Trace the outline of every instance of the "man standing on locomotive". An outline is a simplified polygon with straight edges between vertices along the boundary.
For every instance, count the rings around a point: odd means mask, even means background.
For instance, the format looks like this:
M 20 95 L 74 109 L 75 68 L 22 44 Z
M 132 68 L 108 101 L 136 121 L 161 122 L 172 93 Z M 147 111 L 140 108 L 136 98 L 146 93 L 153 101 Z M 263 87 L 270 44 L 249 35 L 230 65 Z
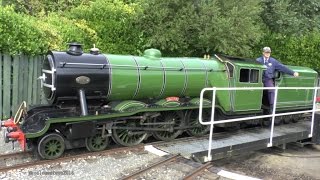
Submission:
M 267 69 L 263 72 L 263 75 L 262 80 L 265 88 L 266 87 L 275 87 L 273 78 L 274 78 L 275 71 L 279 71 L 296 77 L 300 76 L 298 72 L 295 72 L 288 68 L 284 65 L 279 62 L 275 59 L 271 57 L 270 56 L 271 52 L 271 48 L 269 47 L 264 47 L 263 50 L 263 56 L 260 57 L 256 59 L 258 62 L 265 65 Z M 270 106 L 270 111 L 272 111 L 274 102 L 275 90 L 271 89 L 269 89 L 268 92 L 268 98 Z

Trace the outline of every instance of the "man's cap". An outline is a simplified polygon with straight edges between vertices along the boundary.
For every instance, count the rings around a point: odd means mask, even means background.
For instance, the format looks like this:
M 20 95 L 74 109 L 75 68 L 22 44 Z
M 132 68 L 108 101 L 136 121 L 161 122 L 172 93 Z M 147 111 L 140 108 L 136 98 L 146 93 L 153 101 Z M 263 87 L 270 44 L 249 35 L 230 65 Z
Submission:
M 264 47 L 263 50 L 263 52 L 267 52 L 271 53 L 271 48 L 269 47 Z

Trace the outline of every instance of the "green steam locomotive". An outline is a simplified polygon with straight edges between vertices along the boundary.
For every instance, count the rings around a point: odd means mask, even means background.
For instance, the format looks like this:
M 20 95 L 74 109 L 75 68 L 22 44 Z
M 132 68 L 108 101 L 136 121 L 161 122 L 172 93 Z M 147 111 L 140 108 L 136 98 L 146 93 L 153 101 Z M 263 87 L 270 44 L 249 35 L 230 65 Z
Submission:
M 217 56 L 205 59 L 197 58 L 164 58 L 159 50 L 153 49 L 147 49 L 141 57 L 124 55 L 101 54 L 97 48 L 91 49 L 90 53 L 83 53 L 81 45 L 72 42 L 66 52 L 49 52 L 43 65 L 41 80 L 42 87 L 49 104 L 36 106 L 27 110 L 25 103 L 22 104 L 14 117 L 0 124 L 8 129 L 5 136 L 6 142 L 13 141 L 19 141 L 22 149 L 33 148 L 43 159 L 54 159 L 60 157 L 66 149 L 85 147 L 90 151 L 98 151 L 106 149 L 111 139 L 118 144 L 125 146 L 132 146 L 140 143 L 151 136 L 159 140 L 170 141 L 185 132 L 192 136 L 202 136 L 208 132 L 208 127 L 201 125 L 198 121 L 199 101 L 200 91 L 206 87 L 263 87 L 262 76 L 265 67 L 253 60 L 226 56 Z M 216 120 L 247 116 L 264 115 L 269 109 L 268 99 L 262 90 L 240 91 L 218 91 L 216 95 Z M 312 108 L 313 102 L 313 90 L 297 90 L 291 91 L 279 90 L 277 112 L 287 112 Z M 280 73 L 275 78 L 276 85 L 280 87 L 313 87 L 317 85 L 318 73 L 308 67 L 288 66 L 293 70 L 300 73 L 300 77 L 296 78 Z M 205 120 L 210 119 L 212 93 L 206 93 L 203 103 L 205 110 L 203 115 Z M 277 120 L 285 123 L 297 120 L 298 116 L 287 116 Z M 268 123 L 264 118 L 247 123 L 255 124 Z M 239 126 L 235 123 L 228 126 Z M 219 126 L 227 126 L 226 123 Z

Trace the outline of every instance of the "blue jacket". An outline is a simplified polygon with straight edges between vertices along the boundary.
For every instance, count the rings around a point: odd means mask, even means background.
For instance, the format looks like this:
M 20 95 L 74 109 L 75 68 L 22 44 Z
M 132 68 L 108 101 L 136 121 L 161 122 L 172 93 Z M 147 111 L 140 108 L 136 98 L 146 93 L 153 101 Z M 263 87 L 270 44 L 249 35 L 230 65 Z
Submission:
M 274 74 L 276 70 L 287 74 L 292 75 L 294 74 L 294 71 L 293 71 L 282 64 L 275 59 L 271 57 L 270 56 L 267 63 L 264 63 L 264 57 L 262 56 L 256 59 L 259 63 L 264 64 L 266 65 L 267 69 L 264 71 L 263 76 L 263 81 L 267 79 L 271 79 L 274 78 Z

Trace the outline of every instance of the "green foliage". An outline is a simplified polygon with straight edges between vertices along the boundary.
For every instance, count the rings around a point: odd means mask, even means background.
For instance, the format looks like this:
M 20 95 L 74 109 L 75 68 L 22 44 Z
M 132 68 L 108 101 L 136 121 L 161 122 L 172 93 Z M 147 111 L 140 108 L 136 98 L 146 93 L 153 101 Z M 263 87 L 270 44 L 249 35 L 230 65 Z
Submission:
M 209 41 L 212 48 L 217 52 L 240 56 L 251 56 L 252 49 L 256 43 L 258 43 L 263 35 L 261 29 L 261 22 L 258 16 L 262 10 L 257 0 L 240 0 L 236 1 L 232 0 L 218 0 L 217 4 L 213 4 L 204 6 L 204 12 L 209 12 L 216 8 L 219 8 L 219 13 L 214 14 L 207 16 L 202 16 L 202 18 L 209 18 L 211 19 L 207 23 L 211 25 L 212 31 L 205 32 L 205 34 L 209 35 L 210 39 L 205 39 L 201 42 Z M 215 16 L 218 18 L 210 18 L 211 16 Z
M 196 1 L 190 0 L 164 0 L 160 2 L 156 0 L 149 0 L 144 3 L 143 12 L 140 16 L 138 22 L 140 30 L 143 34 L 145 45 L 144 47 L 155 47 L 160 49 L 167 54 L 181 56 L 199 56 L 206 52 L 216 52 L 237 55 L 250 55 L 251 49 L 254 44 L 258 42 L 261 36 L 259 16 L 261 9 L 256 0 L 241 0 L 237 1 L 229 0 L 224 1 L 220 0 L 200 0 Z
M 315 29 L 320 29 L 320 0 L 280 0 L 282 1 L 276 0 L 264 0 L 262 4 L 264 10 L 261 14 L 262 19 L 271 32 L 289 35 L 302 35 L 307 33 Z
M 0 51 L 12 54 L 24 53 L 29 54 L 38 54 L 42 53 L 48 49 L 48 44 L 49 40 L 44 32 L 38 29 L 36 24 L 37 24 L 35 19 L 31 17 L 15 13 L 12 7 L 0 7 Z
M 266 44 L 271 47 L 273 52 L 272 56 L 286 64 L 309 67 L 316 70 L 320 72 L 320 31 L 314 31 L 302 36 L 284 36 L 281 34 L 270 34 L 267 39 L 264 40 L 263 44 Z
M 88 50 L 92 47 L 90 46 L 99 40 L 96 32 L 88 26 L 86 20 L 75 20 L 69 19 L 65 17 L 62 17 L 54 13 L 52 13 L 46 16 L 39 18 L 40 22 L 39 20 L 36 27 L 46 34 L 48 39 L 50 39 L 49 44 L 49 50 L 66 50 L 66 43 L 71 42 L 79 42 L 83 43 L 85 49 Z
M 63 12 L 72 8 L 80 5 L 81 4 L 87 4 L 91 2 L 92 1 L 82 0 L 57 0 L 53 1 L 33 0 L 2 0 L 2 4 L 5 5 L 13 5 L 16 12 L 20 12 L 31 15 L 46 14 L 52 12 Z
M 197 40 L 196 35 L 199 31 L 198 30 L 200 27 L 195 23 L 198 18 L 197 14 L 195 14 L 196 8 L 192 1 L 174 0 L 173 1 L 169 0 L 162 1 L 160 2 L 156 0 L 151 0 L 143 4 L 143 8 L 144 12 L 140 14 L 137 22 L 137 26 L 140 30 L 143 36 L 142 49 L 153 47 L 157 48 L 161 50 L 167 55 L 169 54 L 174 55 L 189 55 L 194 51 L 191 47 Z
M 139 36 L 139 32 L 134 26 L 134 22 L 137 16 L 137 10 L 139 10 L 139 6 L 137 4 L 129 3 L 125 3 L 120 0 L 97 0 L 96 2 L 89 5 L 81 5 L 76 8 L 72 9 L 68 16 L 69 17 L 78 21 L 85 20 L 92 29 L 96 31 L 99 38 L 95 45 L 103 52 L 110 53 L 133 54 L 137 54 L 137 45 L 140 41 Z
M 320 0 L 314 0 L 227 0 L 133 0 L 65 0 L 48 1 L 36 0 L 0 0 L 1 5 L 12 4 L 10 7 L 0 6 L 0 51 L 12 54 L 22 53 L 29 54 L 39 54 L 44 53 L 48 50 L 65 50 L 67 42 L 77 41 L 84 44 L 85 50 L 90 49 L 94 43 L 103 53 L 140 54 L 147 48 L 157 48 L 161 50 L 164 56 L 201 56 L 205 53 L 222 53 L 237 56 L 245 56 L 255 58 L 261 55 L 261 47 L 270 46 L 273 50 L 273 56 L 286 64 L 307 66 L 320 71 L 320 57 L 319 53 L 320 35 Z
M 87 25 L 86 21 L 82 20 L 71 20 L 53 13 L 46 16 L 36 18 L 34 17 L 15 13 L 12 7 L 0 7 L 0 51 L 12 54 L 24 53 L 25 54 L 41 54 L 46 52 L 49 50 L 62 50 L 66 49 L 66 42 L 83 42 L 88 51 L 92 44 L 98 41 L 97 33 Z

